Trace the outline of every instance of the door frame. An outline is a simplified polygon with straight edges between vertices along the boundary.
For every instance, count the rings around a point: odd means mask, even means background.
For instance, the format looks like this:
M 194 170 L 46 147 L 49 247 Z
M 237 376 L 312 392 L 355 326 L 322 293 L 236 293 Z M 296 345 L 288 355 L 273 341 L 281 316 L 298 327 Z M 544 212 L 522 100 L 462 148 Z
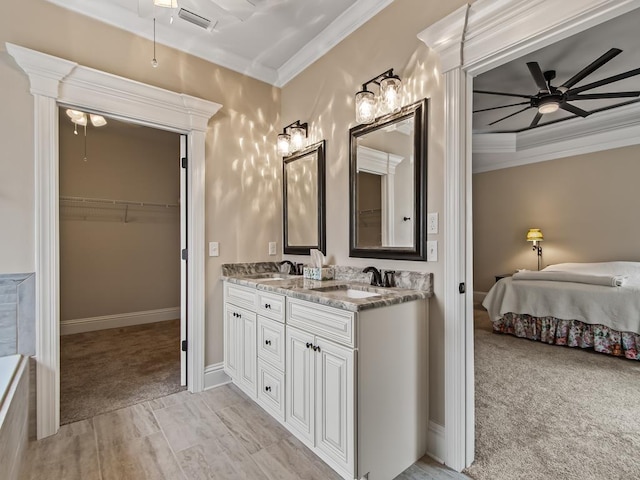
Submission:
M 60 389 L 59 336 L 60 289 L 59 280 L 59 162 L 58 115 L 59 105 L 67 105 L 86 110 L 102 112 L 110 116 L 143 125 L 187 135 L 188 159 L 187 180 L 189 187 L 187 193 L 188 272 L 187 276 L 188 342 L 188 387 L 191 392 L 202 391 L 204 384 L 205 262 L 205 144 L 208 120 L 221 108 L 220 104 L 184 94 L 173 92 L 83 66 L 76 63 L 6 42 L 7 51 L 29 77 L 30 91 L 34 98 L 34 124 L 36 255 L 36 383 L 37 435 L 39 439 L 55 434 L 59 428 Z
M 451 468 L 460 471 L 473 462 L 475 446 L 473 308 L 472 152 L 473 77 L 534 51 L 640 7 L 640 0 L 505 0 L 477 0 L 471 4 L 465 5 L 421 32 L 417 37 L 440 56 L 442 73 L 444 77 L 445 135 L 444 280 L 445 353 L 445 412 L 444 461 Z M 465 294 L 459 294 L 459 286 L 465 284 Z

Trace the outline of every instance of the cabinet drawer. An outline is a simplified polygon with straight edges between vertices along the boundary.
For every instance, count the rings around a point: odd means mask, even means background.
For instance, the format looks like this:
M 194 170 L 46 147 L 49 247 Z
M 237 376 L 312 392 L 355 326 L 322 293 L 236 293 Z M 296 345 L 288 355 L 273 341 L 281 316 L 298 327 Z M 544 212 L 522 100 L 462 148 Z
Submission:
M 259 359 L 258 362 L 258 392 L 257 397 L 260 404 L 266 409 L 280 420 L 284 422 L 284 410 L 285 406 L 284 401 L 285 378 L 284 373 L 274 368 L 267 363 Z
M 258 328 L 257 349 L 259 358 L 270 363 L 275 367 L 284 371 L 285 361 L 285 328 L 284 324 L 275 321 L 258 315 Z
M 241 286 L 226 282 L 225 283 L 225 301 L 233 304 L 237 306 L 246 308 L 252 311 L 256 311 L 256 293 L 255 289 Z
M 353 347 L 355 347 L 355 315 L 354 313 L 310 302 L 289 298 L 287 300 L 287 324 L 297 327 L 311 333 L 319 335 L 330 340 Z
M 260 291 L 256 291 L 257 307 L 257 313 L 262 315 L 284 323 L 285 315 L 285 297 L 281 295 Z

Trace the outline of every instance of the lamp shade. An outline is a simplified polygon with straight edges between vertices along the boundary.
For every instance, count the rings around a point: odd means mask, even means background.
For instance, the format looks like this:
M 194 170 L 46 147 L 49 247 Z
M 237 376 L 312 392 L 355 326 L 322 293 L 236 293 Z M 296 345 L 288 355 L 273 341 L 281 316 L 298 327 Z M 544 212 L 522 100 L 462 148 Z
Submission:
M 277 140 L 277 151 L 279 155 L 284 156 L 288 156 L 291 151 L 291 138 L 289 134 L 283 133 L 278 135 Z
M 376 114 L 376 100 L 373 92 L 362 90 L 355 95 L 356 122 L 363 124 L 370 124 L 375 120 Z
M 401 103 L 401 92 L 402 82 L 398 76 L 393 75 L 383 79 L 380 83 L 380 91 L 381 107 L 382 113 L 391 113 L 400 109 Z
M 526 237 L 526 241 L 533 241 L 531 242 L 539 241 L 543 241 L 544 239 L 543 234 L 540 229 L 535 229 L 533 228 L 528 230 Z
M 292 127 L 290 131 L 290 150 L 293 152 L 297 151 L 301 149 L 305 146 L 306 133 L 304 129 L 300 127 Z

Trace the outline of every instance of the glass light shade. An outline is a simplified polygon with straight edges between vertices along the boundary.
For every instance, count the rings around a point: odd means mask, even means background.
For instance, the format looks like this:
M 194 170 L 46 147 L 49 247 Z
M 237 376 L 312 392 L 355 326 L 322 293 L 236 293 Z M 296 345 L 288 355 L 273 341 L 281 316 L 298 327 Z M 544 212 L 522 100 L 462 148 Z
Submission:
M 289 134 L 283 133 L 278 135 L 277 140 L 277 151 L 279 155 L 284 156 L 288 156 L 291 151 L 291 138 Z
M 153 0 L 154 5 L 159 7 L 170 8 L 177 8 L 177 0 Z
M 380 83 L 380 93 L 381 109 L 383 109 L 385 113 L 390 113 L 399 110 L 401 106 L 401 92 L 402 82 L 397 76 L 393 76 L 382 79 Z
M 374 122 L 376 115 L 376 100 L 373 92 L 364 90 L 357 93 L 355 97 L 356 118 L 356 122 L 360 124 L 368 124 Z
M 83 112 L 76 110 L 70 109 L 66 109 L 66 113 L 72 121 L 80 119 L 85 116 L 84 112 Z
M 290 130 L 290 151 L 294 152 L 301 149 L 305 146 L 306 134 L 305 129 L 298 127 L 292 127 Z
M 559 104 L 555 102 L 551 102 L 549 103 L 543 104 L 539 106 L 538 111 L 541 114 L 547 114 L 555 112 L 559 109 Z
M 102 116 L 100 115 L 90 114 L 90 118 L 91 122 L 94 127 L 100 127 L 106 125 L 107 123 L 106 119 Z
M 529 229 L 528 233 L 527 231 L 526 241 L 531 241 L 535 242 L 544 240 L 543 234 L 540 229 Z
M 82 116 L 74 118 L 72 118 L 72 122 L 78 125 L 82 126 L 86 126 L 87 124 L 87 118 L 86 114 L 83 113 Z

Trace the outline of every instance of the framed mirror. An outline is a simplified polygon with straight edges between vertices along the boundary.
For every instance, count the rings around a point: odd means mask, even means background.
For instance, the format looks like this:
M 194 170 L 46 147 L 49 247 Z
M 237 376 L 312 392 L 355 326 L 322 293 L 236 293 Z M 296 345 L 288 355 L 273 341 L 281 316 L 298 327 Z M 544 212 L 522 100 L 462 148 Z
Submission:
M 283 159 L 283 206 L 284 254 L 310 254 L 310 249 L 317 249 L 326 254 L 325 178 L 325 142 L 324 140 Z
M 394 113 L 380 117 L 372 124 L 354 126 L 350 131 L 350 256 L 407 260 L 426 260 L 427 138 L 428 102 L 425 98 Z

